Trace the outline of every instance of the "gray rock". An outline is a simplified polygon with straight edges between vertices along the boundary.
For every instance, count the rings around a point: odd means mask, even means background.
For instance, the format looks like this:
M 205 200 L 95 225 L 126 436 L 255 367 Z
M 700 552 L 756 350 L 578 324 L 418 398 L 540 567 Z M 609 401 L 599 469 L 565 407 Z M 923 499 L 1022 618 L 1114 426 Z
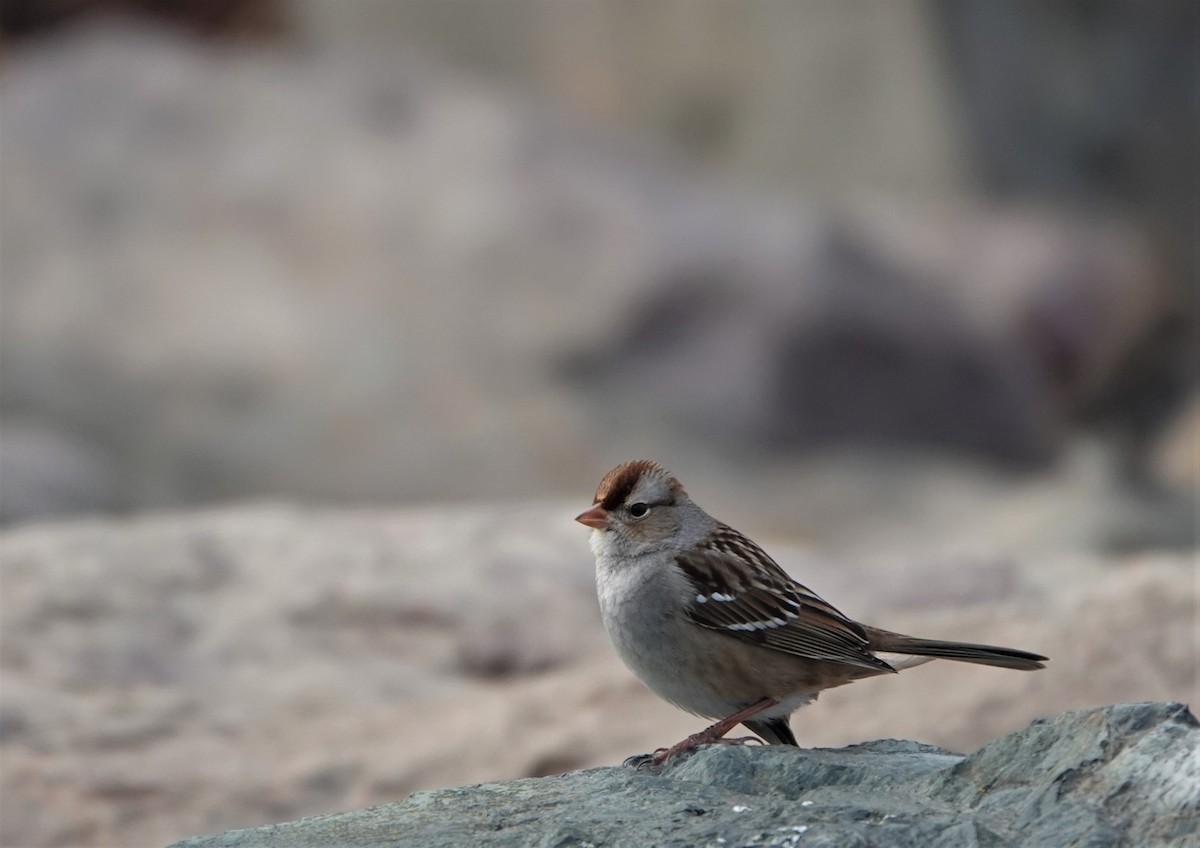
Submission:
M 581 357 L 580 384 L 620 401 L 623 397 L 637 398 L 629 417 L 648 404 L 661 409 L 686 432 L 697 432 L 716 443 L 766 445 L 783 451 L 853 444 L 935 446 L 1015 464 L 1040 464 L 1055 454 L 1063 433 L 1047 412 L 1049 399 L 1027 362 L 1005 342 L 979 330 L 981 322 L 948 292 L 931 289 L 926 280 L 913 278 L 894 257 L 865 242 L 862 233 L 832 228 L 807 236 L 806 249 L 791 258 L 792 267 L 778 278 L 735 270 L 715 275 L 711 270 L 661 281 L 648 300 L 632 311 L 628 335 L 620 335 L 589 357 Z
M 1135 225 L 1101 226 L 1016 212 L 1016 225 L 974 206 L 933 217 L 906 204 L 849 211 L 719 189 L 657 158 L 568 126 L 523 100 L 410 57 L 341 50 L 265 53 L 233 47 L 218 54 L 162 31 L 115 28 L 79 30 L 6 55 L 0 128 L 6 176 L 1 201 L 0 407 L 87 448 L 62 455 L 12 442 L 25 469 L 1 519 L 276 495 L 324 501 L 526 497 L 573 488 L 638 447 L 638 454 L 727 454 L 731 444 L 762 447 L 762 460 L 835 444 L 941 447 L 1000 461 L 1046 461 L 1057 452 L 1080 407 L 1170 310 L 1160 273 Z M 1158 385 L 1160 369 L 1135 372 L 1137 385 Z
M 391 509 L 334 510 L 263 505 L 120 519 L 33 524 L 0 532 L 0 846 L 163 845 L 188 834 L 211 833 L 386 803 L 434 788 L 540 776 L 613 763 L 695 732 L 702 723 L 654 697 L 618 661 L 600 624 L 586 534 L 571 519 L 582 506 L 574 500 Z M 936 547 L 947 529 L 1013 545 L 1017 528 L 1036 520 L 1065 524 L 1083 495 L 1042 485 L 1020 501 L 960 509 L 954 522 L 911 517 L 907 533 L 928 527 L 925 548 L 871 528 L 884 508 L 853 525 L 871 556 L 828 555 L 763 535 L 781 565 L 861 620 L 907 632 L 1028 647 L 1055 658 L 1047 672 L 1020 675 L 947 663 L 831 691 L 796 717 L 795 728 L 807 747 L 832 747 L 895 735 L 966 752 L 1041 717 L 1084 706 L 1127 701 L 1191 701 L 1197 686 L 1193 552 L 1100 558 L 1079 553 L 967 557 Z M 881 501 L 895 489 L 875 478 Z M 974 531 L 965 515 L 989 515 Z M 962 502 L 963 486 L 943 489 Z
M 0 477 L 5 481 L 0 496 L 0 524 L 57 517 L 99 509 L 112 509 L 121 506 L 114 494 L 121 490 L 121 474 L 115 462 L 96 446 L 50 423 L 3 416 L 0 421 L 3 438 L 0 442 Z
M 422 792 L 390 805 L 180 841 L 172 848 L 249 848 L 253 846 L 454 846 L 470 844 L 562 846 L 656 845 L 829 846 L 1037 846 L 1200 845 L 1200 726 L 1185 706 L 1171 702 L 1117 705 L 1062 714 L 991 742 L 968 757 L 907 741 L 885 740 L 839 749 L 802 750 L 750 747 L 709 747 L 656 773 L 626 767 L 593 769 L 556 776 Z

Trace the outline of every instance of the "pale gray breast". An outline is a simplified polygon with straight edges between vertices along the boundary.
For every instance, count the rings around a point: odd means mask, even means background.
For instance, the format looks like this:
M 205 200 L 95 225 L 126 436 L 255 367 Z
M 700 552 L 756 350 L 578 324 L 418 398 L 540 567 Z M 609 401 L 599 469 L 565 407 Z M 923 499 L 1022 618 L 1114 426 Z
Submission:
M 597 589 L 602 615 L 610 631 L 615 627 L 632 630 L 649 638 L 662 634 L 664 622 L 675 619 L 686 608 L 685 604 L 693 592 L 685 576 L 674 564 L 673 555 L 661 552 L 649 557 L 619 559 L 603 556 L 597 558 Z
M 702 668 L 703 658 L 697 653 L 692 631 L 696 629 L 686 618 L 684 600 L 694 594 L 684 575 L 673 565 L 670 555 L 659 554 L 655 563 L 642 562 L 616 565 L 610 560 L 597 560 L 597 585 L 603 619 L 614 648 L 625 664 L 652 690 L 665 699 L 687 710 L 716 717 L 728 711 L 724 702 L 716 700 L 703 682 Z

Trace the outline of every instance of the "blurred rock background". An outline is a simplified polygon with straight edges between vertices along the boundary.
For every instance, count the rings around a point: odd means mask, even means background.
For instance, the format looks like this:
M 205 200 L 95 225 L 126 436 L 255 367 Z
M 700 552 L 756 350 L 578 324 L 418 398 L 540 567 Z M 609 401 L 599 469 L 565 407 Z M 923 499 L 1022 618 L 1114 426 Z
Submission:
M 1200 401 L 1197 394 L 1198 15 L 1191 3 L 656 3 L 309 0 L 8 0 L 0 13 L 0 516 L 5 523 L 0 578 L 0 843 L 19 845 L 142 844 L 382 800 L 419 788 L 610 762 L 693 729 L 697 721 L 651 699 L 609 653 L 594 612 L 584 531 L 570 523 L 605 470 L 622 459 L 651 455 L 676 470 L 703 505 L 774 544 L 782 562 L 850 614 L 936 635 L 1008 642 L 1051 654 L 1052 670 L 1022 678 L 959 667 L 919 669 L 872 696 L 869 682 L 835 693 L 796 720 L 806 745 L 899 734 L 966 749 L 1045 712 L 1118 700 L 1196 699 L 1196 491 L 1200 481 Z

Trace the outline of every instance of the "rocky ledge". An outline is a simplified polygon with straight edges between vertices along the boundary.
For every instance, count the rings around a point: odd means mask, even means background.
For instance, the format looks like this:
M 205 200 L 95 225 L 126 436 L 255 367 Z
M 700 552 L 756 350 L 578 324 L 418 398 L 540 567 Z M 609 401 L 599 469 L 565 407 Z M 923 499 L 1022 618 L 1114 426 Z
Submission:
M 1184 705 L 1173 702 L 1117 705 L 1061 714 L 995 740 L 968 757 L 916 742 L 885 740 L 837 749 L 711 746 L 655 772 L 627 767 L 596 768 L 554 776 L 423 792 L 389 805 L 180 841 L 171 848 L 250 848 L 254 846 L 465 846 L 779 846 L 1037 846 L 1200 845 L 1200 724 Z

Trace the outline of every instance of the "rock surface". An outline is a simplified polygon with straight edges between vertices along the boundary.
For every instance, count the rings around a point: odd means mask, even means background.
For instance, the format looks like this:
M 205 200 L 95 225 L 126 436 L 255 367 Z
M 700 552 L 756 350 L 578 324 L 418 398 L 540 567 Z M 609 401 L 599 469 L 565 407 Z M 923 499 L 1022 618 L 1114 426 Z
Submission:
M 432 788 L 536 776 L 613 763 L 695 732 L 702 722 L 655 698 L 619 663 L 600 627 L 585 533 L 571 521 L 579 503 L 546 501 L 522 504 L 345 511 L 265 506 L 28 526 L 0 533 L 0 846 L 163 845 L 184 836 L 384 803 Z M 852 616 L 906 632 L 1037 649 L 1053 658 L 1047 670 L 1028 674 L 943 662 L 832 691 L 794 716 L 793 727 L 806 748 L 898 736 L 965 752 L 1044 715 L 1120 701 L 1199 701 L 1194 636 L 1197 603 L 1194 556 L 1184 552 L 1116 556 L 1027 550 L 1022 556 L 898 545 L 864 518 L 854 526 L 873 554 L 813 554 L 713 506 L 763 542 L 784 566 Z M 1065 524 L 1062 491 L 1043 486 L 1022 496 L 1023 511 L 1001 502 L 968 511 L 989 518 L 992 530 L 952 517 L 925 516 L 913 526 L 946 527 L 1009 549 L 1034 520 Z M 913 523 L 911 481 L 902 520 Z
M 602 768 L 538 779 L 486 784 L 418 793 L 403 801 L 374 808 L 180 841 L 172 848 L 261 848 L 341 845 L 368 848 L 391 846 L 648 846 L 876 846 L 890 848 L 945 846 L 1140 846 L 1200 844 L 1200 724 L 1182 704 L 1150 703 L 1113 706 L 1062 714 L 996 740 L 967 757 L 915 742 L 884 740 L 835 750 L 710 746 L 654 774 L 626 767 Z

